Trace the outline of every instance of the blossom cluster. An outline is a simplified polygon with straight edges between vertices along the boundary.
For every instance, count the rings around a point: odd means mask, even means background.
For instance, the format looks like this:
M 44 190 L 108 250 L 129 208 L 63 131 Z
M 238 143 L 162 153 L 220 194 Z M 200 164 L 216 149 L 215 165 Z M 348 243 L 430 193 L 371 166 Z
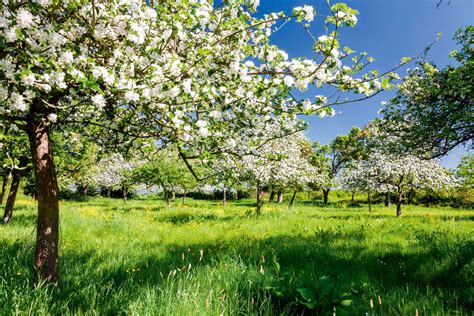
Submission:
M 4 1 L 1 7 L 0 30 L 1 55 L 0 62 L 0 116 L 14 123 L 26 122 L 31 111 L 52 124 L 66 122 L 92 123 L 128 135 L 157 138 L 162 142 L 176 145 L 192 157 L 211 151 L 241 152 L 272 139 L 301 129 L 304 124 L 299 118 L 299 114 L 333 115 L 328 98 L 323 95 L 299 100 L 290 96 L 292 90 L 306 91 L 310 85 L 331 85 L 342 91 L 351 91 L 369 96 L 384 88 L 385 80 L 374 73 L 356 77 L 363 67 L 362 56 L 354 56 L 352 63 L 346 57 L 354 53 L 349 49 L 341 50 L 335 31 L 322 35 L 315 41 L 313 58 L 290 58 L 286 52 L 270 42 L 271 35 L 290 18 L 305 24 L 314 20 L 316 12 L 311 6 L 296 7 L 292 15 L 273 13 L 258 17 L 253 16 L 260 1 L 234 0 L 217 7 L 207 1 L 173 1 L 159 4 L 154 9 L 141 0 L 73 1 L 34 0 L 26 2 Z M 343 22 L 350 27 L 355 25 L 357 11 L 338 4 L 333 6 L 325 22 L 340 28 Z
M 353 190 L 384 192 L 392 192 L 394 191 L 403 192 L 409 189 L 438 190 L 446 189 L 454 185 L 454 178 L 435 160 L 424 160 L 411 155 L 400 156 L 384 154 L 386 153 L 375 152 L 366 160 L 359 161 L 350 169 L 346 170 L 342 178 L 342 182 L 345 188 Z

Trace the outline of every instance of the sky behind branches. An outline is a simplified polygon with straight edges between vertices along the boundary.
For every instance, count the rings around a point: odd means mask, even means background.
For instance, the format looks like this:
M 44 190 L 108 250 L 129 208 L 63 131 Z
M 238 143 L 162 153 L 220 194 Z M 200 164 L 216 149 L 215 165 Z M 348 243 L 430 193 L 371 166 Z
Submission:
M 376 59 L 372 67 L 382 72 L 391 69 L 404 57 L 414 57 L 435 40 L 438 32 L 443 32 L 442 36 L 429 52 L 427 59 L 441 67 L 454 61 L 448 57 L 449 52 L 457 48 L 452 38 L 456 30 L 461 27 L 474 24 L 474 0 L 451 0 L 450 5 L 446 0 L 437 8 L 438 0 L 340 0 L 353 8 L 359 10 L 358 23 L 355 28 L 344 27 L 339 33 L 341 46 L 347 46 L 359 52 L 365 51 Z M 337 135 L 346 133 L 354 126 L 362 127 L 378 115 L 378 111 L 381 107 L 380 102 L 391 98 L 396 91 L 392 90 L 361 102 L 345 104 L 335 108 L 338 115 L 331 118 L 307 117 L 309 127 L 307 135 L 312 140 L 318 140 L 325 145 Z M 312 40 L 301 25 L 290 23 L 272 36 L 272 42 L 284 49 L 292 56 L 314 56 L 311 50 Z M 324 0 L 261 0 L 259 14 L 282 11 L 289 13 L 296 6 L 305 4 L 312 5 L 318 13 L 325 15 L 329 12 Z M 445 167 L 455 167 L 466 150 L 458 147 L 442 160 Z M 310 30 L 315 37 L 325 34 L 322 18 L 320 17 L 314 21 Z M 305 96 L 311 98 L 318 94 L 328 94 L 328 91 L 318 91 L 314 88 L 304 93 L 297 93 L 298 97 Z M 405 75 L 405 69 L 396 71 L 401 75 Z M 331 1 L 332 5 L 338 1 Z

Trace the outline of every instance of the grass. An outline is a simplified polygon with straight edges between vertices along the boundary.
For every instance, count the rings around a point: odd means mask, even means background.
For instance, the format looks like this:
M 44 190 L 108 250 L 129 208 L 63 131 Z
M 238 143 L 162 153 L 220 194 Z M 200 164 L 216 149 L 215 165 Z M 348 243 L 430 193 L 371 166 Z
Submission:
M 470 315 L 474 309 L 474 211 L 445 208 L 427 208 L 419 206 L 404 206 L 404 218 L 395 218 L 395 210 L 376 205 L 369 214 L 365 205 L 351 207 L 341 201 L 325 206 L 315 201 L 298 202 L 291 211 L 284 205 L 264 204 L 264 214 L 257 219 L 253 214 L 253 201 L 230 202 L 224 209 L 218 201 L 189 200 L 182 206 L 179 199 L 169 212 L 160 199 L 136 199 L 126 202 L 102 198 L 91 198 L 85 202 L 62 201 L 61 206 L 60 256 L 61 281 L 57 286 L 38 283 L 33 269 L 35 202 L 20 196 L 11 224 L 0 228 L 0 314 L 107 314 L 183 315 L 296 314 L 348 315 L 416 315 L 443 315 L 447 314 Z

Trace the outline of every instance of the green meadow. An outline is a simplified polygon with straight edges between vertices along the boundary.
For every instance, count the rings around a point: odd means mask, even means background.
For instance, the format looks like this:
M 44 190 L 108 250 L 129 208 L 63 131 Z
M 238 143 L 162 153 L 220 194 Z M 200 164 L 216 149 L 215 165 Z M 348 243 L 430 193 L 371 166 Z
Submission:
M 61 280 L 57 285 L 38 283 L 33 264 L 35 237 L 36 202 L 23 196 L 18 199 L 11 223 L 0 228 L 0 314 L 68 314 L 109 315 L 124 314 L 169 315 L 376 315 L 472 315 L 474 308 L 474 214 L 472 210 L 404 205 L 403 218 L 395 217 L 395 206 L 388 208 L 376 203 L 370 213 L 362 202 L 352 206 L 332 195 L 330 205 L 322 205 L 319 200 L 307 201 L 307 194 L 300 194 L 292 210 L 285 204 L 265 203 L 261 217 L 254 216 L 254 200 L 231 201 L 224 208 L 220 201 L 187 200 L 184 206 L 178 198 L 167 211 L 161 198 L 133 199 L 126 202 L 118 199 L 90 198 L 86 201 L 61 201 L 60 248 L 60 268 Z

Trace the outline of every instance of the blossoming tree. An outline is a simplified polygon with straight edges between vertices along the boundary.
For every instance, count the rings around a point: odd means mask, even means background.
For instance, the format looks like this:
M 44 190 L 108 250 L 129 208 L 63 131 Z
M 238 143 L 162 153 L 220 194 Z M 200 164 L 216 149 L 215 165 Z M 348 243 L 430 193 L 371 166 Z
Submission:
M 297 119 L 297 114 L 325 113 L 331 105 L 349 102 L 340 100 L 340 94 L 335 94 L 333 99 L 320 95 L 312 99 L 299 100 L 291 96 L 292 89 L 306 90 L 309 85 L 330 85 L 341 91 L 354 91 L 366 98 L 389 86 L 394 74 L 380 75 L 374 72 L 356 76 L 368 62 L 364 54 L 356 55 L 348 48 L 342 50 L 336 32 L 344 26 L 355 26 L 357 12 L 343 4 L 334 4 L 324 22 L 328 25 L 323 35 L 314 38 L 312 58 L 288 58 L 288 54 L 270 42 L 270 36 L 290 19 L 307 26 L 315 17 L 315 10 L 309 6 L 297 7 L 291 14 L 277 13 L 254 17 L 258 1 L 240 0 L 224 2 L 218 6 L 209 1 L 155 1 L 149 5 L 144 0 L 63 0 L 2 1 L 0 20 L 0 119 L 25 131 L 29 137 L 35 173 L 38 201 L 38 220 L 35 264 L 42 277 L 52 281 L 58 280 L 58 222 L 59 216 L 58 187 L 51 143 L 50 132 L 56 125 L 72 124 L 76 126 L 93 125 L 106 130 L 97 139 L 101 141 L 113 137 L 115 141 L 130 141 L 148 137 L 156 139 L 162 146 L 173 144 L 177 146 L 183 159 L 200 158 L 221 152 L 235 153 L 303 128 L 303 123 Z M 267 125 L 278 126 L 273 134 L 258 134 Z
M 132 176 L 133 170 L 140 164 L 136 162 L 127 160 L 120 154 L 112 154 L 112 155 L 101 160 L 97 164 L 94 168 L 95 172 L 93 175 L 93 181 L 95 185 L 101 188 L 105 188 L 107 191 L 107 196 L 110 196 L 110 191 L 116 189 L 122 189 L 124 199 L 126 200 L 130 188 L 132 184 Z
M 242 174 L 253 181 L 256 185 L 257 189 L 257 215 L 261 211 L 263 187 L 268 186 L 277 191 L 282 191 L 286 189 L 291 189 L 295 191 L 290 202 L 290 208 L 294 201 L 297 191 L 311 182 L 316 182 L 321 181 L 319 171 L 310 164 L 311 152 L 311 147 L 303 132 L 299 132 L 280 139 L 276 139 L 269 142 L 260 148 L 258 152 L 253 155 L 244 156 L 242 160 Z
M 343 178 L 346 187 L 357 188 L 362 191 L 391 192 L 395 191 L 398 197 L 396 202 L 397 206 L 396 215 L 401 217 L 403 198 L 407 191 L 412 189 L 439 190 L 448 188 L 454 184 L 454 178 L 435 160 L 424 160 L 412 155 L 401 156 L 389 155 L 377 152 L 371 154 L 368 159 L 358 162 L 355 167 L 347 172 Z

